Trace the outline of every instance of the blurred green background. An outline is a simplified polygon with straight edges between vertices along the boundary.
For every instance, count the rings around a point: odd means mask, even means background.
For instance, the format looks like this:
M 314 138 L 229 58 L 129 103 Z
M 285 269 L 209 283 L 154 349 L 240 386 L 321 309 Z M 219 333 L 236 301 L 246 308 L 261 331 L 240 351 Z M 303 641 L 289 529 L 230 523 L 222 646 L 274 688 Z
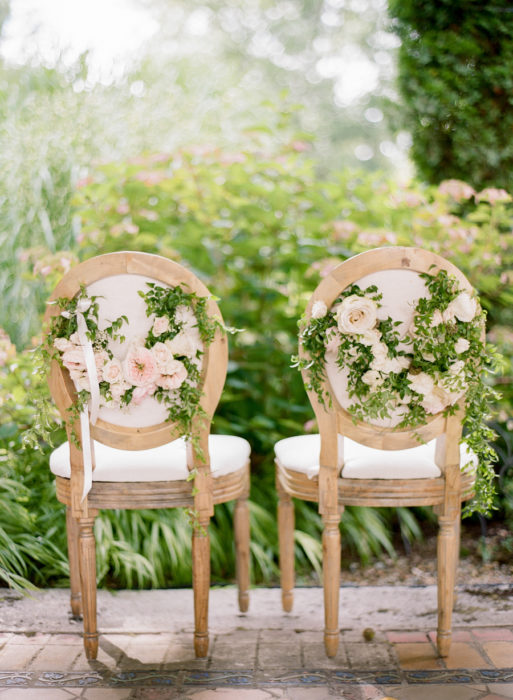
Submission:
M 470 277 L 489 313 L 489 335 L 505 356 L 505 376 L 490 378 L 504 393 L 494 425 L 500 431 L 498 518 L 513 523 L 512 440 L 513 250 L 511 197 L 489 178 L 451 172 L 446 176 L 469 180 L 475 189 L 444 183 L 444 169 L 427 184 L 416 178 L 407 154 L 412 138 L 401 122 L 406 98 L 397 92 L 398 54 L 404 49 L 385 1 L 377 0 L 184 2 L 159 0 L 61 1 L 12 0 L 0 4 L 0 290 L 3 301 L 0 313 L 0 576 L 8 585 L 65 585 L 68 576 L 63 508 L 56 502 L 47 464 L 50 447 L 22 448 L 23 435 L 39 421 L 37 401 L 47 397 L 46 385 L 35 375 L 32 349 L 39 341 L 41 317 L 49 291 L 71 265 L 96 254 L 133 248 L 172 257 L 193 270 L 218 298 L 226 322 L 244 330 L 230 339 L 229 375 L 213 429 L 245 436 L 252 444 L 252 558 L 254 582 L 274 582 L 278 573 L 272 447 L 279 438 L 315 428 L 299 374 L 290 368 L 290 356 L 296 349 L 297 322 L 313 289 L 336 262 L 369 248 L 390 244 L 421 245 L 448 257 Z M 99 584 L 113 587 L 190 585 L 190 529 L 182 512 L 147 511 L 102 513 L 96 522 Z M 406 542 L 421 536 L 428 511 L 346 509 L 342 526 L 344 550 L 366 562 L 384 552 L 393 556 L 396 533 Z M 313 507 L 297 503 L 296 548 L 300 581 L 317 581 L 320 568 L 320 518 Z M 218 507 L 211 527 L 213 580 L 220 582 L 234 579 L 234 552 L 225 544 L 231 540 L 231 505 Z M 56 424 L 55 443 L 64 436 Z

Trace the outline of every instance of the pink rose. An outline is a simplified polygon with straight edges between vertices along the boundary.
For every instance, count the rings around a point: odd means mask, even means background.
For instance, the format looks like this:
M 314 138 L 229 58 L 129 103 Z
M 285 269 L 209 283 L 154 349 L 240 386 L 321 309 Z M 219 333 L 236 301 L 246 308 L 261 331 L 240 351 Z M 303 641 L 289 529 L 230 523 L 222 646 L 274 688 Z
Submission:
M 469 199 L 475 194 L 475 190 L 468 184 L 463 181 L 455 179 L 451 179 L 441 182 L 438 189 L 443 194 L 447 194 L 455 200 L 460 201 L 464 199 Z
M 154 322 L 152 330 L 154 336 L 157 337 L 161 335 L 169 330 L 169 319 L 166 317 L 157 317 Z
M 132 401 L 135 405 L 139 405 L 144 399 L 152 395 L 156 388 L 156 384 L 149 384 L 144 386 L 137 386 L 134 390 L 132 396 Z
M 143 387 L 154 383 L 157 373 L 156 362 L 152 351 L 141 346 L 136 346 L 129 350 L 124 362 L 124 370 L 126 379 L 132 384 L 137 387 Z
M 184 364 L 177 360 L 173 360 L 168 365 L 166 369 L 167 374 L 159 376 L 156 380 L 157 385 L 166 390 L 173 390 L 179 388 L 187 376 L 187 371 Z
M 102 381 L 102 371 L 105 364 L 109 361 L 109 357 L 108 353 L 104 350 L 99 351 L 94 353 L 95 364 L 99 381 Z
M 107 361 L 103 367 L 102 376 L 103 374 L 103 380 L 108 382 L 110 385 L 121 382 L 123 378 L 122 368 L 121 363 L 115 358 Z
M 70 372 L 74 370 L 82 371 L 86 369 L 85 360 L 83 352 L 81 348 L 76 346 L 73 348 L 71 348 L 65 351 L 62 356 L 62 361 L 64 365 Z
M 119 402 L 126 391 L 130 388 L 129 384 L 123 381 L 119 381 L 110 385 L 110 393 L 113 401 Z

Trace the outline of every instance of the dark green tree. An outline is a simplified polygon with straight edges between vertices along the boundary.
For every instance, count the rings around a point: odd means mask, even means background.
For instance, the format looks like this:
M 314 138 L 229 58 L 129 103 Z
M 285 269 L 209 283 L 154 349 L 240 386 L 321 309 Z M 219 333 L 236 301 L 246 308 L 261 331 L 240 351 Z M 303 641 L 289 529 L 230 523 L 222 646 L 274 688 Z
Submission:
M 399 54 L 399 87 L 403 103 L 399 108 L 401 127 L 410 131 L 413 137 L 412 156 L 420 175 L 430 182 L 436 183 L 449 178 L 465 179 L 476 187 L 495 186 L 513 190 L 513 6 L 510 0 L 495 0 L 489 3 L 478 0 L 389 0 L 389 10 L 393 26 L 402 42 Z

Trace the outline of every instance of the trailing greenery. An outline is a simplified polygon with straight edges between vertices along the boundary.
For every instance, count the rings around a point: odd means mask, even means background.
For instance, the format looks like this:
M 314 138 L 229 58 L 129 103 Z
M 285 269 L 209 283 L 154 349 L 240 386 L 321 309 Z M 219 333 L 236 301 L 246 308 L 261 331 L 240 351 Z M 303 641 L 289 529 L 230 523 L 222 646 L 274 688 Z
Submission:
M 513 17 L 510 0 L 495 0 L 489 3 L 478 0 L 389 0 L 389 10 L 393 28 L 401 39 L 398 80 L 402 103 L 397 109 L 398 120 L 413 136 L 411 154 L 421 177 L 432 183 L 451 178 L 464 179 L 477 188 L 488 186 L 513 189 L 513 143 L 511 137 L 513 126 Z
M 417 300 L 409 328 L 391 318 L 378 319 L 378 311 L 382 297 L 375 285 L 362 289 L 356 284 L 352 284 L 338 296 L 330 310 L 323 301 L 314 301 L 309 318 L 302 318 L 300 336 L 301 355 L 293 363 L 308 376 L 308 388 L 315 392 L 322 406 L 332 399 L 326 388 L 326 363 L 330 357 L 335 360 L 341 374 L 340 381 L 346 381 L 349 404 L 345 407 L 355 420 L 366 422 L 385 421 L 387 427 L 402 429 L 423 425 L 434 414 L 453 415 L 460 401 L 464 408 L 462 420 L 466 442 L 477 457 L 475 495 L 464 511 L 468 514 L 477 511 L 489 514 L 493 506 L 495 473 L 493 466 L 497 456 L 491 444 L 496 434 L 486 425 L 499 394 L 486 384 L 486 372 L 497 372 L 499 361 L 496 350 L 483 342 L 485 315 L 475 298 L 460 288 L 456 279 L 443 269 L 434 274 L 422 273 L 427 295 Z

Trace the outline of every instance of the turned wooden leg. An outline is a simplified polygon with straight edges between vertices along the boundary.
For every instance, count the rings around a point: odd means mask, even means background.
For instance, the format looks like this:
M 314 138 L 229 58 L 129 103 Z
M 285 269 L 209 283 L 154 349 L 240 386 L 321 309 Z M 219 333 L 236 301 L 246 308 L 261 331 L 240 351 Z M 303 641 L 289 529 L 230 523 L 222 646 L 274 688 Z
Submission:
M 235 504 L 234 519 L 235 544 L 236 552 L 236 573 L 238 588 L 238 596 L 239 608 L 241 612 L 247 612 L 249 605 L 250 561 L 250 529 L 249 508 L 247 498 L 242 498 L 237 500 Z
M 94 517 L 88 517 L 78 519 L 79 536 L 80 576 L 81 580 L 84 635 L 84 646 L 87 659 L 96 659 L 98 648 L 98 638 L 96 614 L 96 574 L 95 543 L 93 530 L 94 522 Z
M 339 628 L 338 621 L 341 559 L 341 546 L 339 524 L 340 516 L 336 515 L 323 516 L 324 529 L 322 538 L 323 550 L 323 576 L 325 621 L 324 640 L 327 657 L 334 657 L 337 652 L 339 640 Z
M 439 516 L 438 550 L 438 617 L 437 646 L 440 656 L 447 656 L 450 650 L 451 640 L 452 615 L 454 602 L 454 592 L 456 569 L 458 560 L 460 512 L 455 517 Z
M 278 499 L 278 524 L 280 579 L 282 596 L 282 607 L 285 612 L 291 612 L 293 605 L 293 592 L 295 580 L 294 569 L 294 505 L 291 497 L 281 486 L 277 480 Z
M 194 600 L 195 629 L 194 636 L 194 648 L 196 657 L 202 658 L 207 656 L 209 643 L 208 630 L 208 609 L 210 582 L 210 543 L 208 529 L 210 518 L 206 517 L 201 519 L 194 527 L 192 539 L 192 565 Z
M 69 565 L 70 573 L 70 604 L 73 617 L 80 617 L 82 613 L 81 588 L 79 554 L 79 533 L 78 520 L 71 515 L 71 507 L 66 507 L 66 521 Z

